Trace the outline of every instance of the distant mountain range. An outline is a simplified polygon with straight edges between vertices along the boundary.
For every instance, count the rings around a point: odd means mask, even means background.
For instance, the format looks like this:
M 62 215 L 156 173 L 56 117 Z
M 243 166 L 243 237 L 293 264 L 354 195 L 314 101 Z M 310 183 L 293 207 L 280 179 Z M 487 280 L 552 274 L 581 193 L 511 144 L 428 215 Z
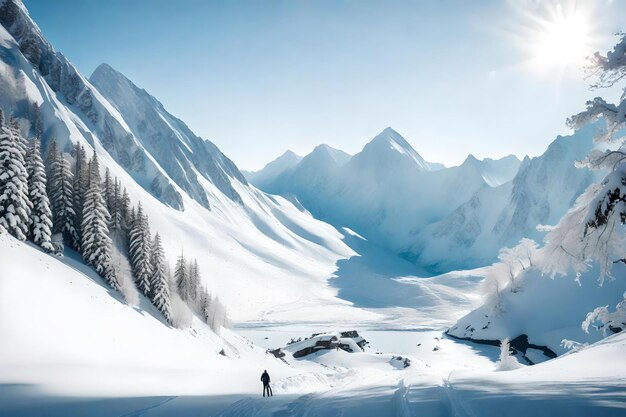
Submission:
M 301 157 L 289 151 L 267 165 L 260 171 L 246 174 L 251 183 L 269 193 L 282 195 L 301 205 L 315 216 L 336 226 L 347 226 L 365 237 L 386 247 L 435 273 L 480 266 L 494 262 L 501 246 L 514 245 L 521 237 L 543 238 L 535 227 L 540 224 L 555 223 L 595 178 L 589 170 L 575 168 L 574 164 L 591 149 L 594 126 L 567 137 L 558 137 L 542 156 L 520 160 L 512 155 L 499 159 L 479 160 L 470 154 L 460 166 L 447 168 L 440 164 L 425 161 L 400 134 L 391 128 L 387 128 L 365 145 L 362 151 L 353 156 L 325 145 L 318 146 L 307 156 Z

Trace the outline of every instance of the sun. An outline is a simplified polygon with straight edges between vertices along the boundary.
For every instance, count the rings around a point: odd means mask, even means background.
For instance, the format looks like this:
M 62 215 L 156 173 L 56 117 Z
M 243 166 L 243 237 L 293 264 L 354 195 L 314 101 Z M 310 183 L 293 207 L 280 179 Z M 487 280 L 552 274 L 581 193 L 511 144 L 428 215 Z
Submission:
M 591 13 L 579 7 L 572 6 L 567 7 L 558 2 L 555 6 L 545 8 L 540 15 L 532 15 L 532 25 L 529 25 L 526 36 L 526 45 L 530 53 L 530 64 L 533 69 L 545 72 L 557 70 L 563 71 L 569 68 L 580 68 L 585 64 L 585 59 L 593 50 L 593 44 L 591 23 Z
M 535 65 L 546 68 L 577 66 L 581 66 L 591 50 L 591 34 L 588 17 L 579 12 L 565 13 L 561 7 L 557 7 L 554 14 L 541 22 L 533 41 L 533 60 Z
M 526 50 L 528 66 L 535 71 L 548 73 L 553 72 L 563 73 L 566 69 L 579 69 L 584 66 L 586 57 L 594 51 L 593 20 L 593 10 L 582 6 L 590 4 L 572 0 L 568 1 L 539 2 L 536 8 L 518 7 L 518 28 L 516 37 L 520 45 Z

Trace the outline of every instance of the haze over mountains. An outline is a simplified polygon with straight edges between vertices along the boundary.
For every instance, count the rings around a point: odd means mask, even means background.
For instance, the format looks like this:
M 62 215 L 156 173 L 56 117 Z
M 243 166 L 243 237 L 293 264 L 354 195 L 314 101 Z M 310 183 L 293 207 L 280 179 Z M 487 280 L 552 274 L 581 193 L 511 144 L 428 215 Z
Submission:
M 323 144 L 303 158 L 289 151 L 258 172 L 246 174 L 252 183 L 266 192 L 282 195 L 300 203 L 316 217 L 337 226 L 347 226 L 369 239 L 434 272 L 443 272 L 487 265 L 495 261 L 501 246 L 513 245 L 523 237 L 531 237 L 541 242 L 542 236 L 536 229 L 537 225 L 556 222 L 594 179 L 591 171 L 575 168 L 574 162 L 583 158 L 592 146 L 593 128 L 579 132 L 571 137 L 557 138 L 544 154 L 535 158 L 526 158 L 521 162 L 513 155 L 496 160 L 489 159 L 479 160 L 470 154 L 460 166 L 447 168 L 439 164 L 425 161 L 397 131 L 387 128 L 365 145 L 362 151 L 351 157 Z

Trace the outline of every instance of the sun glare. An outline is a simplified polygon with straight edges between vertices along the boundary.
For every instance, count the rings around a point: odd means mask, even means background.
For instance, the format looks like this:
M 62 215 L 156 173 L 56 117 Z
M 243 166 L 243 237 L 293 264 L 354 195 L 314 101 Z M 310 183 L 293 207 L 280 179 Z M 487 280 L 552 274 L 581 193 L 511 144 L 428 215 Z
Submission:
M 587 23 L 583 17 L 579 15 L 568 16 L 559 16 L 555 21 L 547 23 L 545 28 L 545 32 L 540 35 L 537 45 L 536 56 L 535 58 L 546 65 L 553 65 L 557 64 L 566 65 L 581 63 L 588 51 L 588 28 Z
M 593 51 L 592 44 L 591 15 L 580 9 L 563 7 L 559 4 L 549 10 L 545 10 L 542 17 L 533 16 L 533 22 L 532 29 L 528 31 L 526 42 L 530 50 L 530 60 L 533 68 L 543 71 L 564 70 L 571 67 L 580 68 L 584 63 L 586 57 Z

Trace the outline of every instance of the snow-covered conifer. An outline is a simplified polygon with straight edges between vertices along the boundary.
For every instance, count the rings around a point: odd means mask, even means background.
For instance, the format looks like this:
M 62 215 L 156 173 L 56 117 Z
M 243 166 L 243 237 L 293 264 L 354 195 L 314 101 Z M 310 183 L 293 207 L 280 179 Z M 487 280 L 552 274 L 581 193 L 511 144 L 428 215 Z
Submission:
M 103 185 L 103 189 L 105 197 L 105 201 L 110 214 L 112 214 L 112 211 L 114 203 L 114 185 L 113 180 L 111 177 L 110 171 L 108 167 L 106 167 L 104 181 Z
M 55 164 L 57 163 L 57 158 L 59 151 L 57 142 L 56 138 L 52 138 L 48 143 L 45 159 L 45 166 L 47 178 L 48 179 L 47 186 L 47 191 L 49 196 L 54 183 L 52 182 L 53 172 L 55 168 Z
M 43 122 L 42 118 L 41 109 L 37 103 L 33 103 L 32 110 L 33 116 L 33 126 L 35 138 L 41 140 L 43 135 Z
M 199 301 L 198 301 L 200 313 L 205 323 L 210 324 L 210 317 L 212 305 L 212 298 L 205 287 L 200 291 Z
M 112 193 L 111 200 L 109 209 L 111 220 L 110 228 L 111 232 L 117 232 L 121 230 L 122 220 L 122 214 L 120 208 L 120 203 L 121 195 L 120 184 L 116 177 L 113 182 Z
M 28 140 L 22 134 L 19 125 L 18 120 L 11 115 L 8 122 L 8 126 L 13 135 L 16 139 L 19 145 L 25 159 L 26 154 L 28 150 L 29 146 Z
M 188 272 L 187 268 L 186 261 L 182 252 L 176 263 L 174 273 L 174 277 L 180 297 L 185 301 L 189 300 L 189 293 L 190 295 Z
M 109 215 L 103 197 L 97 155 L 94 153 L 90 166 L 87 189 L 83 206 L 82 232 L 81 237 L 81 253 L 85 262 L 93 267 L 99 275 L 104 277 L 112 288 L 119 290 L 120 286 L 115 271 L 112 267 L 111 258 L 111 240 L 108 235 L 108 227 Z
M 74 147 L 73 151 L 75 160 L 74 167 L 73 185 L 74 207 L 76 214 L 76 222 L 75 227 L 81 239 L 82 239 L 82 224 L 83 208 L 89 180 L 90 172 L 89 173 L 85 150 L 78 142 Z
M 129 234 L 129 255 L 134 277 L 138 288 L 148 297 L 150 294 L 150 282 L 151 270 L 150 257 L 151 243 L 149 225 L 147 217 L 144 215 L 141 203 L 139 203 L 134 222 Z
M 51 252 L 54 250 L 51 239 L 52 219 L 48 196 L 46 191 L 47 179 L 43 162 L 40 152 L 40 143 L 39 139 L 35 139 L 33 145 L 28 153 L 26 161 L 26 167 L 28 175 L 28 194 L 32 207 L 30 215 L 29 230 L 29 238 L 36 244 L 45 250 Z
M 188 281 L 189 301 L 195 304 L 197 304 L 200 288 L 200 273 L 197 261 L 196 259 L 192 259 L 189 263 L 188 271 Z
M 31 205 L 28 195 L 28 184 L 24 156 L 25 152 L 21 138 L 15 136 L 15 131 L 5 124 L 0 113 L 0 225 L 11 234 L 21 240 L 25 240 L 28 233 L 28 228 Z
M 76 213 L 74 208 L 73 187 L 73 176 L 69 162 L 65 159 L 61 153 L 55 154 L 55 162 L 51 163 L 50 176 L 48 179 L 49 187 L 49 195 L 53 221 L 52 233 L 62 233 L 64 243 L 77 250 L 79 249 L 79 236 L 75 227 L 76 221 Z M 50 159 L 51 155 L 47 157 Z
M 118 209 L 121 221 L 120 222 L 120 226 L 122 230 L 126 230 L 130 228 L 130 222 L 131 224 L 130 215 L 131 217 L 130 208 L 130 198 L 125 187 L 118 202 Z M 120 185 L 121 188 L 121 182 Z
M 172 323 L 170 296 L 167 276 L 165 266 L 165 258 L 160 236 L 157 232 L 151 246 L 151 273 L 150 277 L 151 299 L 152 303 L 161 311 L 168 323 Z

